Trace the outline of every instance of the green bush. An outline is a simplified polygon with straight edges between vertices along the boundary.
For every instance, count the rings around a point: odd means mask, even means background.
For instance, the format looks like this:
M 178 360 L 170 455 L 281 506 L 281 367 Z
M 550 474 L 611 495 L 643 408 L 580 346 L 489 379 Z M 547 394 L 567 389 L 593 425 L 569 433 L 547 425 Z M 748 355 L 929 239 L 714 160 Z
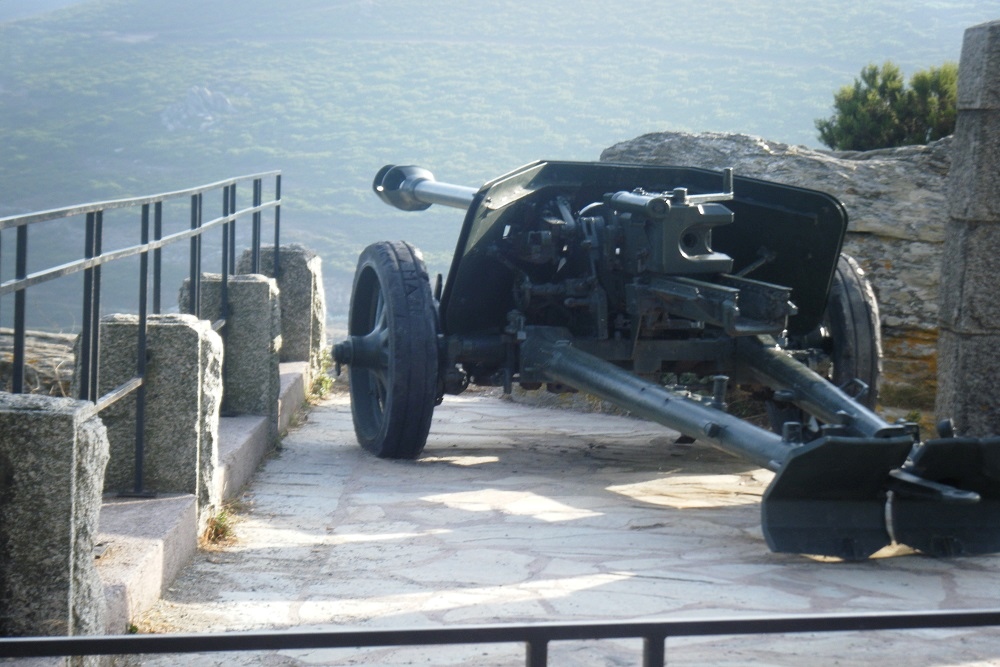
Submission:
M 911 77 L 908 88 L 899 67 L 888 61 L 880 67 L 872 64 L 865 67 L 853 85 L 844 86 L 834 94 L 834 114 L 829 118 L 816 120 L 820 141 L 834 150 L 867 150 L 915 144 L 925 144 L 951 134 L 954 130 L 956 117 L 958 64 L 948 62 L 937 68 L 919 71 Z

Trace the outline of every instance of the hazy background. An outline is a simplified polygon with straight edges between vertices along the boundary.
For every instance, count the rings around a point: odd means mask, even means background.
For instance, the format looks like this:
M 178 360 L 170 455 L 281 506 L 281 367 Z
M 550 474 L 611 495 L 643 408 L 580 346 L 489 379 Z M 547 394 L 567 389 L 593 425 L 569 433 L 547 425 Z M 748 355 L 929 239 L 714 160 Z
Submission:
M 1000 17 L 996 0 L 829 0 L 655 1 L 633 0 L 464 1 L 452 0 L 288 0 L 282 3 L 258 0 L 0 0 L 0 216 L 104 199 L 153 194 L 268 169 L 283 170 L 283 242 L 300 242 L 322 255 L 330 316 L 335 327 L 344 319 L 356 255 L 371 241 L 403 238 L 423 249 L 431 271 L 446 272 L 463 215 L 452 208 L 407 215 L 384 206 L 370 192 L 371 177 L 385 163 L 416 163 L 431 169 L 439 179 L 473 186 L 535 159 L 596 160 L 603 148 L 644 133 L 664 130 L 742 132 L 781 142 L 819 147 L 814 119 L 831 115 L 833 94 L 871 62 L 895 61 L 907 77 L 917 70 L 959 59 L 964 29 Z M 31 324 L 41 328 L 74 328 L 78 297 L 61 302 L 69 288 L 51 292 L 33 291 L 31 298 L 48 306 Z M 80 253 L 83 237 L 65 225 L 31 243 L 37 261 Z M 105 275 L 107 310 L 130 299 L 134 277 Z M 109 238 L 137 243 L 136 220 L 109 221 Z M 0 280 L 11 278 L 10 241 L 0 238 Z M 0 324 L 5 324 L 12 308 L 0 300 Z M 173 287 L 164 300 L 174 304 Z

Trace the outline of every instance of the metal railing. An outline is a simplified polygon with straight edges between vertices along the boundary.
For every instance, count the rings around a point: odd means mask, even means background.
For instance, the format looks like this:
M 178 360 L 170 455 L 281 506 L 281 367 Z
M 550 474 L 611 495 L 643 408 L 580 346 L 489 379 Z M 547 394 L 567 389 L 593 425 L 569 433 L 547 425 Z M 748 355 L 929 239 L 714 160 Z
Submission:
M 525 645 L 525 667 L 546 667 L 549 643 L 557 641 L 619 639 L 643 639 L 642 663 L 643 667 L 663 667 L 666 663 L 666 639 L 679 637 L 873 631 L 1000 626 L 1000 609 L 992 610 L 755 617 L 660 621 L 589 622 L 462 626 L 435 628 L 291 632 L 287 631 L 204 634 L 142 635 L 35 638 L 0 638 L 0 658 L 100 655 L 179 654 L 216 652 L 478 644 L 521 643 Z
M 143 495 L 143 467 L 147 316 L 161 312 L 163 264 L 162 248 L 185 241 L 189 243 L 188 276 L 189 301 L 193 314 L 200 316 L 200 295 L 203 264 L 202 239 L 208 231 L 221 228 L 221 317 L 212 324 L 224 337 L 228 303 L 228 278 L 235 270 L 236 222 L 249 216 L 251 227 L 251 271 L 256 274 L 260 269 L 262 211 L 274 209 L 274 273 L 279 276 L 281 175 L 278 170 L 233 178 L 193 188 L 144 197 L 104 201 L 16 216 L 0 218 L 0 252 L 7 231 L 11 229 L 15 241 L 13 278 L 0 283 L 0 296 L 13 295 L 13 341 L 11 393 L 23 393 L 26 363 L 27 317 L 27 294 L 29 289 L 73 274 L 83 272 L 81 328 L 78 341 L 77 399 L 94 401 L 99 412 L 128 396 L 135 396 L 136 405 L 134 494 Z M 138 256 L 138 337 L 135 376 L 102 395 L 98 393 L 100 349 L 99 325 L 101 314 L 102 266 Z M 29 231 L 42 223 L 83 216 L 84 244 L 81 259 L 29 272 Z M 137 211 L 140 243 L 111 251 L 103 250 L 105 213 L 117 209 Z M 185 230 L 164 235 L 164 204 L 189 201 L 188 225 Z M 221 216 L 205 220 L 205 197 L 212 192 L 221 195 Z M 237 186 L 252 183 L 251 206 L 237 209 Z M 263 202 L 263 181 L 274 178 L 273 198 Z

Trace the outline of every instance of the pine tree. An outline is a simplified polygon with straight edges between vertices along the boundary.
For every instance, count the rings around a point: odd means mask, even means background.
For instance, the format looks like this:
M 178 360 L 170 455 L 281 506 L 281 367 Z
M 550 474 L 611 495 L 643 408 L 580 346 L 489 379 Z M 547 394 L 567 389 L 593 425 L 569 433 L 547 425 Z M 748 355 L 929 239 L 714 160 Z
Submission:
M 871 64 L 865 67 L 852 85 L 842 87 L 834 96 L 834 115 L 826 119 L 817 119 L 816 124 L 821 142 L 834 150 L 867 150 L 913 144 L 923 144 L 946 136 L 955 130 L 958 64 L 945 63 L 942 67 L 919 71 L 911 79 L 908 88 L 899 67 L 887 60 L 881 67 Z
M 954 132 L 957 112 L 957 92 L 958 66 L 954 63 L 946 63 L 941 67 L 917 72 L 910 80 L 910 89 L 907 93 L 906 115 L 907 135 L 904 144 L 925 143 L 942 138 Z

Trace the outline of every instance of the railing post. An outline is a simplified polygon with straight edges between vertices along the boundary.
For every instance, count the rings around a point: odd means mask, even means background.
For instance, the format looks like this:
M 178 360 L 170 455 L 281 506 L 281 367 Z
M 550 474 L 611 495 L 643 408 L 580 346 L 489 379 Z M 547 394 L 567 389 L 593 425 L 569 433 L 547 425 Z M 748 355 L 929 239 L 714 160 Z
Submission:
M 227 337 L 229 310 L 229 279 L 233 272 L 233 266 L 232 262 L 233 256 L 231 246 L 232 240 L 230 230 L 235 224 L 235 220 L 231 222 L 227 220 L 223 225 L 222 236 L 222 253 L 220 309 L 220 320 L 224 323 L 218 331 L 223 341 L 224 349 Z M 223 193 L 223 217 L 227 218 L 235 209 L 235 199 L 231 191 L 235 190 L 235 183 L 225 187 Z M 226 357 L 224 354 L 221 369 L 224 388 L 227 381 L 227 370 L 228 366 Z
M 95 401 L 97 397 L 98 373 L 100 301 L 100 266 L 95 266 L 84 270 L 84 298 L 80 344 L 81 369 L 78 399 Z M 85 259 L 97 258 L 101 253 L 103 211 L 87 213 L 86 220 L 85 249 Z
M 655 635 L 648 635 L 643 638 L 643 667 L 664 667 L 665 663 L 665 644 L 666 636 L 661 634 Z
M 231 260 L 229 228 L 231 223 L 228 221 L 223 224 L 222 241 L 221 293 L 221 300 L 220 319 L 224 321 L 228 316 L 228 284 L 229 276 L 233 274 L 233 268 Z M 230 200 L 229 189 L 236 185 L 225 186 L 223 193 L 223 217 L 227 218 L 233 211 L 230 204 Z M 225 339 L 224 331 L 220 331 Z
M 19 394 L 23 392 L 25 364 L 26 316 L 26 290 L 18 290 L 14 296 L 14 332 L 12 393 Z M 25 278 L 27 274 L 27 252 L 28 232 L 27 225 L 22 225 L 17 227 L 16 240 L 15 278 L 19 280 Z
M 235 218 L 229 226 L 229 267 L 235 267 L 236 224 Z M 229 210 L 235 212 L 236 208 L 236 197 L 237 183 L 232 183 L 229 195 L 230 198 Z
M 232 221 L 228 220 L 232 210 L 230 204 L 230 189 L 235 187 L 233 183 L 224 187 L 222 195 L 223 199 L 222 215 L 225 220 L 222 226 L 222 273 L 225 274 L 231 271 L 230 255 L 229 248 L 229 231 Z
M 162 249 L 156 248 L 153 252 L 153 300 L 152 313 L 159 314 L 161 310 L 162 274 Z M 154 207 L 153 230 L 153 236 L 154 240 L 159 241 L 162 237 L 162 201 L 156 201 Z
M 260 177 L 253 180 L 253 197 L 252 204 L 255 209 L 252 215 L 252 238 L 251 242 L 252 256 L 252 269 L 251 273 L 260 273 L 261 222 L 261 215 L 259 209 L 262 199 L 262 186 Z
M 189 269 L 189 306 L 192 314 L 200 318 L 200 290 L 201 284 L 200 235 L 191 237 L 190 244 Z M 195 230 L 201 226 L 201 194 L 191 195 L 190 214 L 190 229 Z
M 135 431 L 135 466 L 133 494 L 144 495 L 145 410 L 146 406 L 146 366 L 148 325 L 147 314 L 148 264 L 148 252 L 142 252 L 140 256 L 139 295 L 139 314 L 137 338 L 136 376 L 142 379 L 142 383 L 138 387 L 135 399 L 136 408 Z M 150 223 L 149 204 L 142 206 L 141 229 L 141 243 L 145 246 L 149 241 Z
M 542 640 L 526 640 L 526 667 L 547 667 L 547 656 L 548 640 L 540 639 Z
M 281 175 L 277 174 L 275 178 L 275 192 L 274 199 L 278 202 L 274 208 L 274 277 L 279 280 L 281 276 L 280 255 L 280 217 L 281 207 L 280 203 L 281 195 Z
M 101 289 L 102 267 L 98 265 L 93 268 L 93 308 L 91 314 L 91 329 L 93 333 L 91 340 L 91 361 L 93 369 L 90 379 L 90 399 L 96 401 L 99 396 L 98 392 L 100 347 L 99 326 L 101 315 Z M 94 257 L 99 257 L 103 251 L 103 210 L 98 210 L 95 214 Z
M 78 380 L 79 386 L 77 398 L 87 400 L 91 398 L 89 391 L 90 385 L 90 377 L 93 371 L 90 353 L 91 347 L 91 340 L 94 334 L 91 325 L 91 316 L 93 292 L 92 288 L 93 278 L 92 268 L 84 269 L 83 286 L 83 310 L 81 320 L 81 331 L 78 344 L 79 364 Z M 86 214 L 84 258 L 89 258 L 93 256 L 94 213 Z

